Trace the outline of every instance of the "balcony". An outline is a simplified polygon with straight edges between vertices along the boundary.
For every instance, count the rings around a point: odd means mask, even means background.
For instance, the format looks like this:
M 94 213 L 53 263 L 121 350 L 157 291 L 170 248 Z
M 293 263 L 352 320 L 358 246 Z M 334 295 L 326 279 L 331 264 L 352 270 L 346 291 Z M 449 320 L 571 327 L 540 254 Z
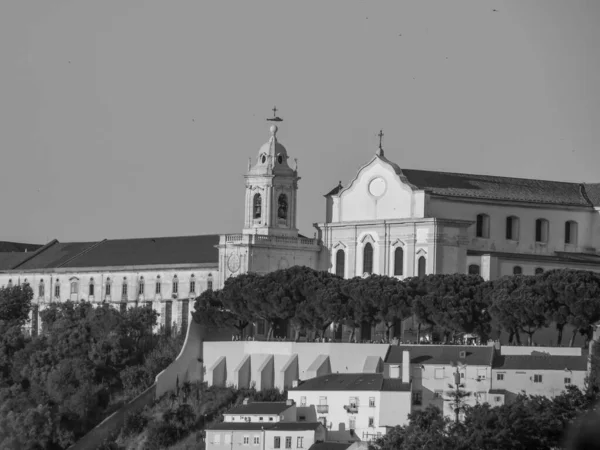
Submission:
M 317 413 L 328 413 L 328 405 L 317 405 Z
M 344 409 L 349 413 L 357 413 L 358 411 L 358 405 L 354 404 L 349 404 L 351 405 L 344 405 Z

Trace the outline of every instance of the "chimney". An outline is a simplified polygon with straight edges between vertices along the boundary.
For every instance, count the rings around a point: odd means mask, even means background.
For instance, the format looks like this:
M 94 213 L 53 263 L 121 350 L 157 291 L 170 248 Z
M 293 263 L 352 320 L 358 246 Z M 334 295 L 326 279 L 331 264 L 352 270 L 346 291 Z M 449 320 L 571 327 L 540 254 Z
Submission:
M 298 387 L 299 383 L 299 380 L 296 379 L 292 381 L 292 388 L 294 388 Z
M 409 383 L 410 381 L 410 360 L 409 351 L 405 350 L 403 351 L 402 362 L 402 382 L 405 383 Z
M 389 369 L 389 377 L 395 379 L 401 378 L 400 377 L 400 366 L 398 365 L 391 365 Z
M 292 399 L 287 399 L 286 401 L 286 405 L 289 406 L 295 405 L 294 404 L 294 400 Z
M 251 398 L 248 397 L 244 398 L 243 403 L 243 405 L 248 405 L 250 401 L 250 399 Z

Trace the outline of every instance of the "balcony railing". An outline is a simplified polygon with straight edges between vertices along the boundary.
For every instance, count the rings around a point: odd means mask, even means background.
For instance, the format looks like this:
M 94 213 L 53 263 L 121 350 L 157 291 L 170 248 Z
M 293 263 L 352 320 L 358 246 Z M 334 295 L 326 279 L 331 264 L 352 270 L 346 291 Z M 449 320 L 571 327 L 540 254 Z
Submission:
M 358 411 L 358 405 L 354 404 L 350 404 L 352 405 L 344 405 L 344 409 L 349 413 L 357 413 Z
M 317 405 L 317 412 L 320 413 L 328 413 L 328 405 Z

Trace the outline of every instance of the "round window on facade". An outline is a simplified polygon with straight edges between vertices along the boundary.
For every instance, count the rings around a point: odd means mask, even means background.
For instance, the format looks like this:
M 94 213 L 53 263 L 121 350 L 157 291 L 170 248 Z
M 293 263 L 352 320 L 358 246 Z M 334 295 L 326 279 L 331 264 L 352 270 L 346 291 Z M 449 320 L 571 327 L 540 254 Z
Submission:
M 266 161 L 266 157 L 263 153 L 263 155 L 261 155 L 261 162 L 264 164 Z
M 278 155 L 278 163 L 281 164 L 283 163 L 283 157 L 280 153 L 280 155 Z

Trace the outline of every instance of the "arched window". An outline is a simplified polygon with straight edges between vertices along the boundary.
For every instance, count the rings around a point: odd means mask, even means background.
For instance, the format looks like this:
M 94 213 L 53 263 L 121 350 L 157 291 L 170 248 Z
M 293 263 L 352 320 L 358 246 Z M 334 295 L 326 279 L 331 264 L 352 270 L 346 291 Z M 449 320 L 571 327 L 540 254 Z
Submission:
M 191 293 L 195 293 L 195 289 L 196 285 L 195 275 L 193 274 L 192 273 L 190 280 L 189 292 Z
M 94 283 L 94 279 L 92 278 L 90 278 L 89 287 L 89 295 L 92 296 L 94 295 L 94 287 L 95 287 Z
M 70 293 L 73 294 L 78 294 L 79 288 L 79 284 L 77 280 L 72 280 L 70 284 L 70 289 L 71 287 Z
M 399 247 L 398 246 L 395 250 L 394 255 L 394 274 L 395 276 L 399 276 L 403 275 L 403 263 L 404 255 L 403 248 Z
M 538 275 L 543 274 L 544 270 L 544 269 L 539 267 L 535 269 L 535 275 Z
M 521 275 L 522 273 L 522 268 L 519 266 L 514 266 L 513 269 L 513 275 Z
M 159 274 L 157 277 L 157 279 L 155 285 L 155 294 L 161 294 L 161 279 Z
M 60 283 L 59 279 L 56 279 L 54 289 L 54 295 L 56 298 L 60 298 Z
M 420 256 L 418 259 L 418 276 L 421 277 L 425 276 L 426 272 L 426 259 L 424 256 Z
M 123 299 L 127 299 L 128 295 L 128 285 L 127 278 L 125 277 L 123 277 L 122 288 L 122 297 Z
M 11 278 L 10 280 L 9 278 L 8 285 L 7 284 L 8 288 L 11 288 L 13 286 L 13 282 Z
M 575 245 L 577 244 L 578 236 L 578 226 L 577 222 L 573 221 L 569 221 L 565 222 L 565 244 L 571 244 Z
M 373 270 L 373 248 L 371 244 L 372 243 L 368 243 L 364 246 L 363 253 L 363 275 L 364 273 L 368 274 L 372 274 Z
M 178 279 L 177 275 L 174 275 L 172 285 L 172 293 L 174 294 L 178 294 Z
M 45 289 L 44 280 L 40 280 L 40 281 L 38 289 L 38 296 L 40 297 L 44 297 L 45 293 Z
M 535 223 L 535 241 L 538 242 L 544 243 L 548 241 L 549 225 L 548 221 L 545 219 L 537 219 Z
M 506 240 L 519 240 L 519 218 L 515 216 L 510 216 L 506 218 Z
M 489 238 L 489 229 L 490 225 L 489 216 L 486 214 L 478 214 L 476 220 L 476 237 Z
M 278 200 L 278 218 L 281 222 L 285 223 L 287 219 L 288 206 L 287 197 L 285 194 L 280 194 Z
M 207 290 L 212 290 L 213 288 L 213 277 L 211 273 L 209 273 L 207 279 Z
M 262 202 L 261 195 L 258 193 L 254 195 L 253 204 L 253 215 L 254 219 L 259 219 L 261 218 L 261 214 Z
M 468 274 L 471 275 L 480 275 L 480 266 L 476 264 L 470 264 L 468 268 Z
M 110 296 L 111 294 L 111 281 L 109 277 L 106 279 L 105 288 L 105 294 L 106 296 Z
M 144 278 L 142 275 L 139 280 L 139 287 L 138 291 L 139 295 L 143 295 L 145 290 L 145 285 Z
M 335 271 L 336 275 L 341 276 L 339 277 L 344 277 L 345 273 L 345 254 L 344 250 L 338 250 L 336 254 L 336 264 Z

